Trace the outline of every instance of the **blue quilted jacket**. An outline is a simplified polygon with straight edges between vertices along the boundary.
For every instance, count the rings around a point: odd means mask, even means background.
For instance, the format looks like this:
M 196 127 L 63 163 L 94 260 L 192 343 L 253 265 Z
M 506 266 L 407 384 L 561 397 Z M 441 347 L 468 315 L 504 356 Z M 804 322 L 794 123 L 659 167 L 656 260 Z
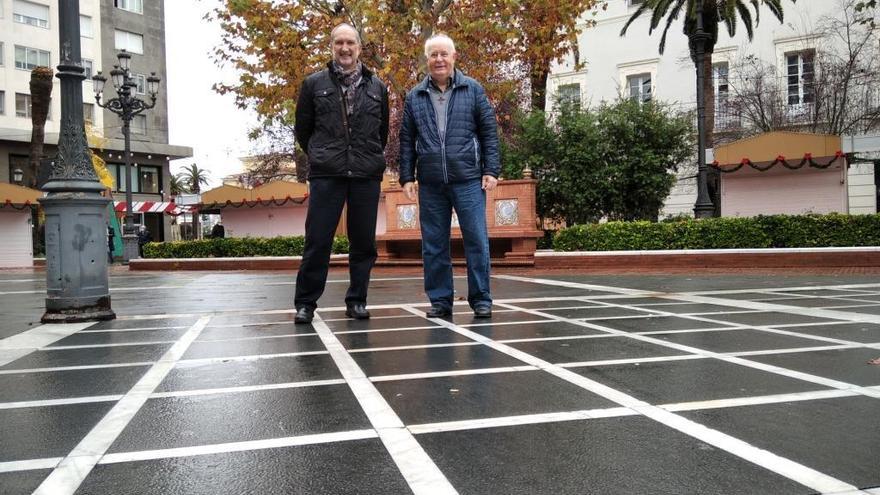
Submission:
M 403 120 L 400 132 L 400 172 L 399 181 L 401 185 L 417 180 L 422 183 L 450 183 L 480 178 L 484 175 L 498 176 L 500 169 L 496 116 L 481 85 L 461 72 L 456 70 L 447 112 L 445 140 L 441 141 L 428 88 L 430 76 L 426 78 L 406 95 Z

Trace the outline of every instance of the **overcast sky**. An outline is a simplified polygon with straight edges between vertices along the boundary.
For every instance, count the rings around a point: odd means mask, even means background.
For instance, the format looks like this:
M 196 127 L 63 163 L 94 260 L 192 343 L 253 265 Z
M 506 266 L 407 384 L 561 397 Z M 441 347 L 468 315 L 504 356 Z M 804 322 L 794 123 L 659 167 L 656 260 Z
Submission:
M 202 19 L 203 15 L 218 4 L 220 0 L 174 0 L 165 2 L 167 81 L 168 94 L 169 140 L 171 144 L 193 147 L 193 158 L 171 162 L 172 174 L 193 162 L 210 171 L 210 187 L 218 186 L 223 176 L 241 171 L 241 164 L 238 158 L 250 154 L 251 146 L 247 138 L 247 131 L 257 123 L 252 112 L 236 109 L 232 95 L 221 96 L 211 89 L 213 84 L 220 81 L 231 82 L 235 80 L 233 71 L 217 67 L 210 54 L 219 43 L 221 31 L 216 24 L 210 24 Z

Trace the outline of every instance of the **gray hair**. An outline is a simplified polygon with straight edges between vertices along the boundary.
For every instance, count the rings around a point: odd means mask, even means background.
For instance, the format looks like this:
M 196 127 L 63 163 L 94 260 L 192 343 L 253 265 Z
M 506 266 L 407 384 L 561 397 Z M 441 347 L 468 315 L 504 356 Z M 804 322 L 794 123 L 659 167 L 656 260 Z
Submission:
M 443 42 L 451 47 L 452 53 L 456 53 L 455 45 L 453 40 L 447 35 L 442 33 L 438 33 L 431 36 L 425 41 L 424 50 L 426 56 L 429 56 L 428 50 L 429 46 L 434 43 L 439 41 Z
M 330 33 L 330 37 L 331 45 L 335 37 L 337 31 L 341 28 L 346 27 L 352 30 L 355 34 L 357 41 L 358 45 L 362 45 L 362 43 L 359 32 L 355 27 L 350 24 L 346 23 L 340 23 L 333 28 Z

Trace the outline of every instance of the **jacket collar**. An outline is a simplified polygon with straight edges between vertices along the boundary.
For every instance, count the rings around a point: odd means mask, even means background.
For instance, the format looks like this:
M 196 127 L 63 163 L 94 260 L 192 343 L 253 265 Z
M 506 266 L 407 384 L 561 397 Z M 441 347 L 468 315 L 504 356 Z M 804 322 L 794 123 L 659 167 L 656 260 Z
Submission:
M 361 63 L 362 73 L 363 79 L 367 79 L 373 76 L 373 72 L 367 68 L 365 64 Z M 335 73 L 332 66 L 332 60 L 327 62 L 326 67 L 332 78 Z
M 464 86 L 463 82 L 464 76 L 462 72 L 458 69 L 455 69 L 451 87 L 453 90 L 459 87 Z M 426 75 L 424 79 L 415 87 L 415 90 L 419 92 L 428 92 L 431 81 L 430 75 Z

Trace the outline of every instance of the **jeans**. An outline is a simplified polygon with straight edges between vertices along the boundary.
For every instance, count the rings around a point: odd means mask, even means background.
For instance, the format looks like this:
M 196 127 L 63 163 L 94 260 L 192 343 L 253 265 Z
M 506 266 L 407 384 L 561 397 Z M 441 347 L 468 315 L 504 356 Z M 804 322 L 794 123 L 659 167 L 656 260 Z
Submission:
M 491 305 L 489 240 L 486 219 L 486 195 L 479 178 L 462 182 L 419 184 L 419 212 L 422 240 L 425 291 L 431 303 L 448 308 L 452 307 L 454 286 L 450 247 L 451 219 L 453 208 L 457 214 L 462 235 L 467 267 L 468 291 L 468 302 L 472 308 L 482 305 Z
M 377 213 L 380 191 L 380 181 L 367 179 L 327 178 L 317 178 L 310 181 L 309 192 L 309 202 L 305 227 L 306 233 L 302 262 L 297 275 L 294 303 L 295 307 L 314 309 L 325 288 L 334 236 L 343 208 L 347 203 L 347 232 L 350 244 L 349 255 L 349 268 L 350 284 L 345 299 L 346 304 L 366 304 L 370 273 L 377 257 L 375 236 Z

